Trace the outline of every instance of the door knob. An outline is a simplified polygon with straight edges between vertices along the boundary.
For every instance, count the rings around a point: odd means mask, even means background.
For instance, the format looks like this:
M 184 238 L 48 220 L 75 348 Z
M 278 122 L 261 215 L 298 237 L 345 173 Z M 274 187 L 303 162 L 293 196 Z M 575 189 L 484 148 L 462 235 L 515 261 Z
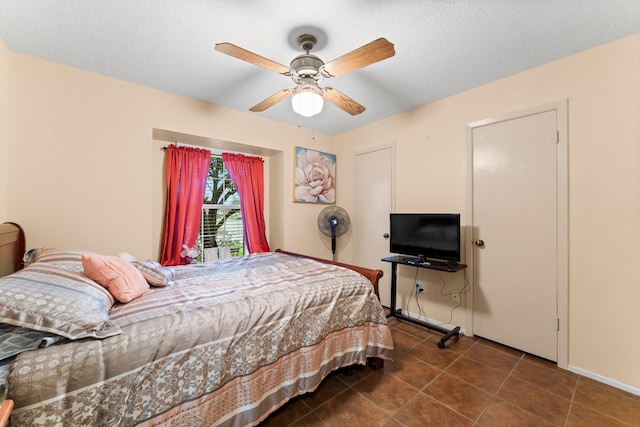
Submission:
M 388 239 L 390 237 L 389 233 L 384 233 L 383 236 L 384 239 Z
M 479 247 L 484 247 L 485 244 L 483 240 L 476 240 L 472 243 L 475 243 L 473 244 Z

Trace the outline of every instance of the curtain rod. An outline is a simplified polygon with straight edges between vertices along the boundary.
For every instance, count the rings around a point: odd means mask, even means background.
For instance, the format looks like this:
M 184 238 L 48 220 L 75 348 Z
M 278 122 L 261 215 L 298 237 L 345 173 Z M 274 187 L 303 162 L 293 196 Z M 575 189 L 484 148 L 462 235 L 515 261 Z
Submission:
M 166 146 L 163 146 L 162 149 L 164 151 L 165 151 L 170 147 Z M 170 144 L 173 145 L 178 146 L 178 142 L 176 142 L 174 143 Z
M 264 159 L 262 156 L 256 155 L 251 155 L 242 153 L 238 153 L 236 154 L 241 154 L 245 156 L 259 158 L 264 164 Z M 161 149 L 164 151 L 165 151 L 170 147 L 166 146 L 163 146 Z M 230 153 L 237 153 L 232 151 L 231 151 Z M 178 143 L 175 143 L 176 146 L 178 146 Z M 204 149 L 206 149 L 205 147 Z
M 191 147 L 193 148 L 204 149 L 209 149 L 206 147 L 204 147 L 193 145 L 182 143 L 182 146 Z M 174 145 L 177 147 L 181 146 L 178 142 L 176 142 L 170 145 Z M 163 145 L 162 150 L 166 151 L 169 147 L 168 146 L 164 146 Z

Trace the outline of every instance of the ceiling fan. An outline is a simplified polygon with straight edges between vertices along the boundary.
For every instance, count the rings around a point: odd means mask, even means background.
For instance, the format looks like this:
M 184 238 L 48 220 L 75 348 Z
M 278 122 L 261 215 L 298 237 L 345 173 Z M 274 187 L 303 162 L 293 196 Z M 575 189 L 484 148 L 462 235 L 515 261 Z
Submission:
M 306 52 L 294 58 L 288 67 L 230 43 L 225 42 L 216 44 L 215 49 L 220 52 L 236 58 L 277 72 L 291 78 L 297 86 L 279 91 L 249 109 L 253 112 L 261 112 L 292 95 L 292 106 L 295 112 L 306 117 L 310 117 L 321 112 L 324 98 L 351 115 L 356 115 L 365 111 L 365 107 L 341 92 L 331 87 L 319 87 L 318 82 L 323 78 L 336 77 L 357 69 L 362 68 L 395 55 L 394 45 L 384 38 L 377 39 L 325 64 L 320 58 L 310 53 L 311 49 L 317 44 L 317 38 L 311 34 L 302 34 L 297 39 L 297 44 Z

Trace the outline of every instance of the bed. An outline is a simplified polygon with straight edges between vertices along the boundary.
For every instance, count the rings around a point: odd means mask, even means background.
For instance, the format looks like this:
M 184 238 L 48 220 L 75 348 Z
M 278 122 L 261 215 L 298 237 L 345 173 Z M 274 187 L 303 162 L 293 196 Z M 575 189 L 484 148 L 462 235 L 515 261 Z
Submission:
M 86 276 L 84 261 L 92 256 L 92 252 L 46 248 L 28 251 L 23 269 L 18 255 L 24 252 L 23 233 L 15 223 L 0 225 L 0 236 L 15 235 L 0 242 L 1 274 L 8 274 L 0 279 L 0 329 L 0 336 L 29 335 L 28 343 L 0 362 L 0 379 L 8 389 L 8 396 L 15 404 L 11 417 L 12 426 L 124 425 L 157 426 L 255 426 L 296 395 L 313 392 L 327 375 L 340 368 L 367 363 L 377 369 L 393 356 L 393 344 L 384 311 L 377 296 L 377 283 L 383 272 L 278 251 L 168 269 L 134 260 L 125 260 L 141 272 L 148 285 L 143 294 L 123 304 L 108 289 Z

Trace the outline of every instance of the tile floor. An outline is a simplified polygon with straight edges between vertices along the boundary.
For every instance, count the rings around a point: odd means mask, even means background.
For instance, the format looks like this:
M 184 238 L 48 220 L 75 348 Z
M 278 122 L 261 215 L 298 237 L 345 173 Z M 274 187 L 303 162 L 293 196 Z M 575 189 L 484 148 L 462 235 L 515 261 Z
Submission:
M 389 320 L 396 350 L 393 362 L 386 361 L 383 371 L 374 371 L 368 367 L 356 367 L 351 377 L 339 371 L 328 377 L 314 393 L 296 398 L 268 418 L 260 427 L 307 426 L 371 427 L 376 426 L 392 427 L 459 426 L 640 426 L 640 397 L 625 392 L 558 368 L 554 364 L 519 351 L 478 338 L 460 337 L 449 340 L 445 349 L 439 349 L 436 344 L 442 334 L 394 318 Z

